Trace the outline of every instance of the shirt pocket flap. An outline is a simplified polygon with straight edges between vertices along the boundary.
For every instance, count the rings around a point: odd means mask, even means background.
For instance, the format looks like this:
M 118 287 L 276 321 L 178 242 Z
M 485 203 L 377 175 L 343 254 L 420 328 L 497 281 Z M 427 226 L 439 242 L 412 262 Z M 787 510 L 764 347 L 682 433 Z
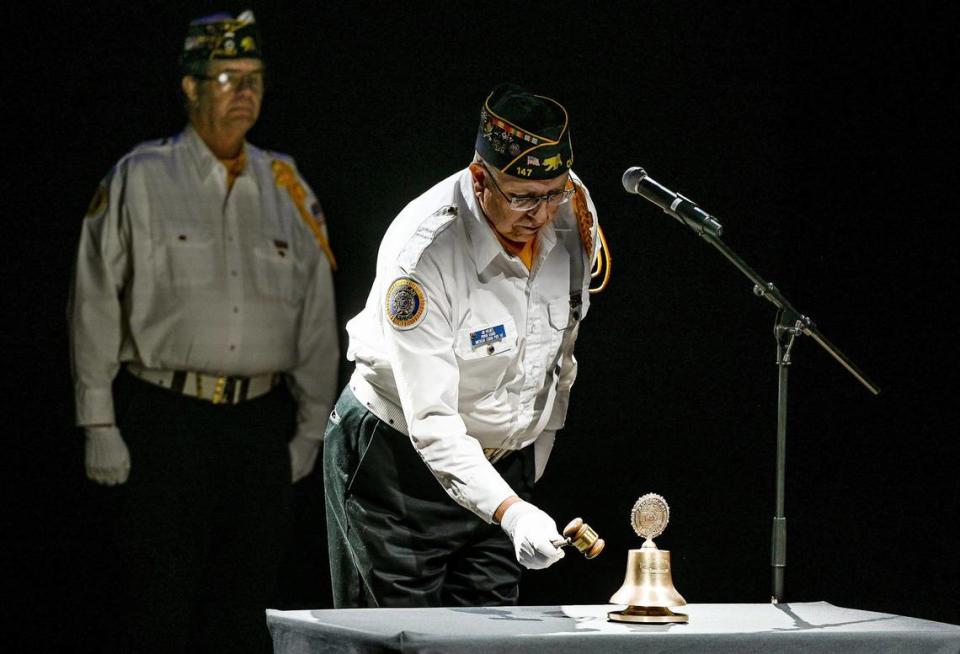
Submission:
M 513 318 L 507 318 L 501 321 L 477 325 L 466 329 L 459 330 L 455 344 L 455 350 L 458 357 L 463 360 L 477 359 L 495 355 L 512 350 L 516 346 L 517 335 Z
M 549 321 L 552 327 L 557 330 L 563 330 L 574 327 L 581 317 L 580 310 L 572 308 L 569 297 L 561 297 L 549 301 L 548 306 L 548 311 Z
M 167 233 L 159 234 L 159 255 L 156 259 L 157 277 L 175 287 L 191 287 L 207 285 L 212 282 L 214 275 L 215 258 L 212 237 L 209 230 L 189 225 L 174 225 Z
M 261 294 L 271 298 L 280 298 L 289 302 L 295 303 L 299 302 L 302 286 L 299 279 L 297 263 L 292 250 L 285 241 L 272 240 L 254 248 L 255 260 L 255 278 L 257 287 Z

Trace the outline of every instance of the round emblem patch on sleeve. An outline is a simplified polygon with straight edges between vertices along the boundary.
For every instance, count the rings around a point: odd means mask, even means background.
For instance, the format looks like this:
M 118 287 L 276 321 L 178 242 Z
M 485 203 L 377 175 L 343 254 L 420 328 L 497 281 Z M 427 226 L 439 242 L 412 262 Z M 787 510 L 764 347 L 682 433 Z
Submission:
M 420 284 L 408 277 L 400 277 L 391 284 L 387 292 L 385 306 L 387 318 L 394 327 L 400 330 L 407 330 L 416 327 L 425 316 L 427 305 L 425 292 Z
M 90 203 L 85 214 L 85 217 L 90 218 L 100 215 L 107 207 L 109 199 L 109 192 L 106 186 L 102 184 L 98 186 L 97 190 Z

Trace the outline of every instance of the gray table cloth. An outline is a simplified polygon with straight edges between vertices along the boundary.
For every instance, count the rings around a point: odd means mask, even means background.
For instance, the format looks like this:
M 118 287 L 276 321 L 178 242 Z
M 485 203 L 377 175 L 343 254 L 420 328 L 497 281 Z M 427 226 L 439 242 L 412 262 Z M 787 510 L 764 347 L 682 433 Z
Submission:
M 366 609 L 266 611 L 276 654 L 383 652 L 429 652 L 494 654 L 616 652 L 644 653 L 695 652 L 831 652 L 960 654 L 960 626 L 888 614 L 837 607 L 825 602 L 781 604 L 691 604 L 674 610 L 688 614 L 690 623 L 663 625 L 615 623 L 606 621 L 607 612 L 623 607 L 608 605 L 584 606 L 530 606 L 483 608 Z

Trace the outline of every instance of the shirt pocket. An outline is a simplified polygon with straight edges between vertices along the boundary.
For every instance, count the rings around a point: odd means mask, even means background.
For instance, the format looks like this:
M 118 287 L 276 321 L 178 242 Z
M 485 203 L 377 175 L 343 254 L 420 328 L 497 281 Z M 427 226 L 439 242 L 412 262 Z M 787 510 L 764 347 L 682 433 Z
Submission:
M 302 291 L 296 259 L 291 248 L 280 242 L 274 242 L 254 247 L 254 257 L 255 279 L 258 292 L 265 297 L 286 302 L 295 305 L 300 299 Z
M 456 340 L 455 349 L 458 358 L 465 361 L 475 361 L 497 356 L 515 349 L 517 341 L 517 335 L 513 319 L 507 318 L 500 321 L 495 321 L 459 330 Z
M 507 372 L 517 355 L 517 335 L 513 318 L 504 319 L 475 325 L 457 332 L 454 348 L 460 370 L 462 388 L 466 388 L 471 392 L 489 391 L 500 386 Z
M 213 240 L 209 233 L 192 227 L 175 228 L 161 236 L 157 260 L 158 272 L 157 277 L 169 286 L 181 288 L 200 287 L 208 285 L 213 281 L 215 266 Z

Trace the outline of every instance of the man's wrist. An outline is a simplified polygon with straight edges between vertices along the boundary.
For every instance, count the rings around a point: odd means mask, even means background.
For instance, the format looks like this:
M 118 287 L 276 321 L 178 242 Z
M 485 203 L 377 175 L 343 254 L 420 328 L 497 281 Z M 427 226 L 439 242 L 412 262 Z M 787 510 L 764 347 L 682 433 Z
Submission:
M 517 495 L 512 495 L 500 503 L 494 513 L 493 518 L 494 523 L 500 524 L 507 509 L 514 504 L 523 500 Z

